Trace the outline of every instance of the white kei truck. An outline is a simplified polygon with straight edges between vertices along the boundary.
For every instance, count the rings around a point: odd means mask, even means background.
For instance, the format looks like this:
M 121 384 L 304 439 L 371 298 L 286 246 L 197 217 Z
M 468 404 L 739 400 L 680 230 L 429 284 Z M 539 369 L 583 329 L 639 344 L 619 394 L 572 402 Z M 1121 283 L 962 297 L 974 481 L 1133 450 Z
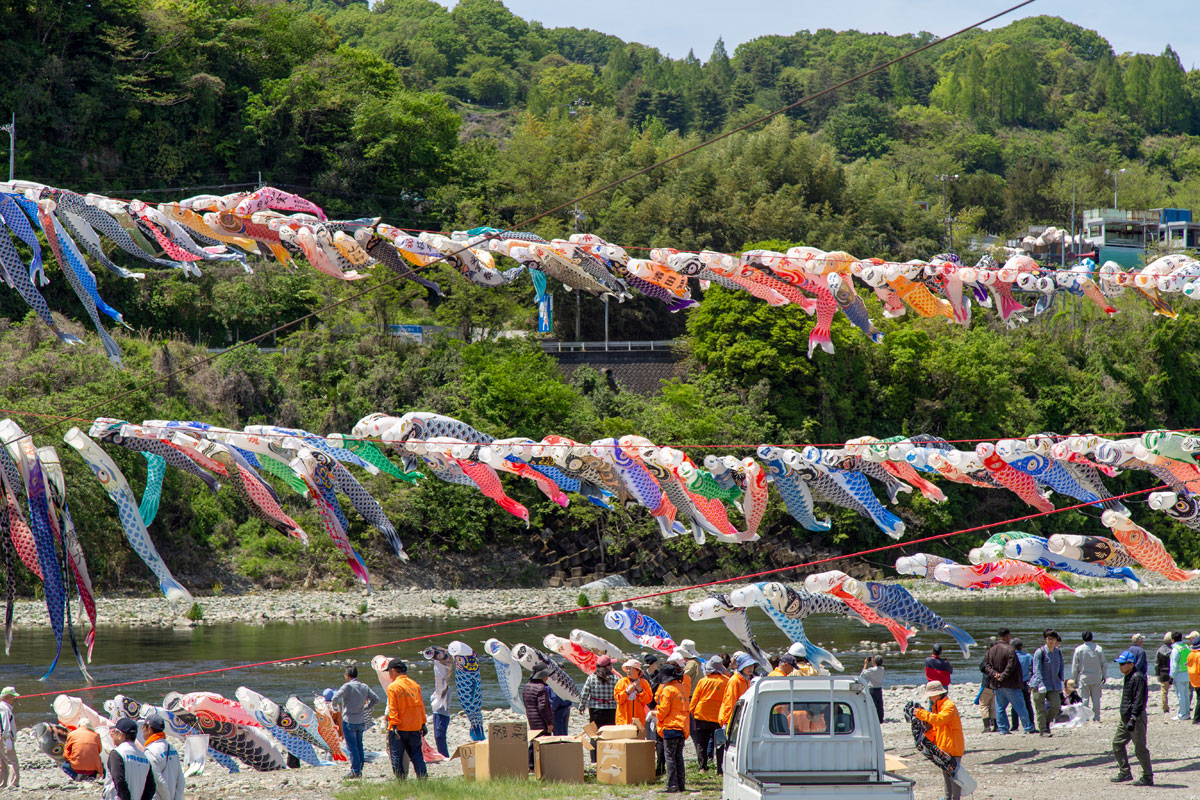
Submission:
M 813 677 L 769 677 L 756 679 L 738 701 L 727 729 L 727 747 L 724 758 L 723 800 L 913 800 L 913 780 L 887 772 L 880 720 L 864 684 L 849 677 Z

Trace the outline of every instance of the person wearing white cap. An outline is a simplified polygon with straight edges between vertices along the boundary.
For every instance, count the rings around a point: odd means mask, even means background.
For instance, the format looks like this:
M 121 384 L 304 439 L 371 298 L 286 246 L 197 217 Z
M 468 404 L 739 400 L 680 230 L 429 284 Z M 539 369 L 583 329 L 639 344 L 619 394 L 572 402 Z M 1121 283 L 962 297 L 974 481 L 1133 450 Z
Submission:
M 674 653 L 680 654 L 684 659 L 683 669 L 689 680 L 689 685 L 693 692 L 703 677 L 703 668 L 700 656 L 696 651 L 694 640 L 684 639 L 676 647 Z
M 637 658 L 631 658 L 621 666 L 625 676 L 619 680 L 614 688 L 614 696 L 617 702 L 616 725 L 633 724 L 636 719 L 645 725 L 648 707 L 653 698 L 649 682 L 643 676 L 643 666 Z
M 945 800 L 961 800 L 962 786 L 953 779 L 965 750 L 965 741 L 960 718 L 955 704 L 949 699 L 946 687 L 940 681 L 930 681 L 925 687 L 925 695 L 929 700 L 930 706 L 929 710 L 911 706 L 912 716 L 929 726 L 923 737 L 933 746 L 926 745 L 921 751 L 934 763 L 942 768 L 945 785 Z
M 667 659 L 667 663 L 678 666 L 682 674 L 682 679 L 681 688 L 684 693 L 686 699 L 690 700 L 692 689 L 694 685 L 692 680 L 686 671 L 686 661 L 684 655 L 677 650 Z
M 9 698 L 20 698 L 14 687 L 8 686 L 0 690 L 0 789 L 9 788 L 17 788 L 19 784 L 19 764 L 15 748 L 15 735 L 16 731 L 13 716 L 13 711 Z

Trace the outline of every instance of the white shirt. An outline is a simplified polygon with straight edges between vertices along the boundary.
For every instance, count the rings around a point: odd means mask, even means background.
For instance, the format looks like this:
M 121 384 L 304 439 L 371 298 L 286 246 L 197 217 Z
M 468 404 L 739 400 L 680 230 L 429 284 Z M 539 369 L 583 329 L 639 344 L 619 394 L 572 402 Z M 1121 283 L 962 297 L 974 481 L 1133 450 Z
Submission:
M 0 700 L 0 744 L 8 746 L 14 746 L 15 730 L 12 706 L 5 700 Z
M 1102 648 L 1093 642 L 1085 642 L 1074 649 L 1071 668 L 1071 673 L 1079 685 L 1090 685 L 1103 683 L 1106 679 L 1107 667 Z
M 156 785 L 156 800 L 183 800 L 185 783 L 180 755 L 177 750 L 164 739 L 158 739 L 145 749 L 145 753 L 151 764 Z

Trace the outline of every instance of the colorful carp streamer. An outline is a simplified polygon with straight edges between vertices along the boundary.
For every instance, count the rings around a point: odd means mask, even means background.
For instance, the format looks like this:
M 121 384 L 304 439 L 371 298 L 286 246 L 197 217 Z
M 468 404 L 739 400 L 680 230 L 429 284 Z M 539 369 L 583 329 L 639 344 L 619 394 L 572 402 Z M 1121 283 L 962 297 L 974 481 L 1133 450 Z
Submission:
M 1126 292 L 1149 302 L 1158 316 L 1176 317 L 1164 295 L 1200 296 L 1200 264 L 1185 255 L 1167 255 L 1138 271 L 1127 272 L 1111 261 L 1100 266 L 1086 257 L 1068 269 L 1047 269 L 1019 251 L 1001 265 L 989 255 L 968 267 L 953 253 L 899 263 L 798 246 L 785 253 L 759 249 L 735 256 L 711 251 L 685 252 L 670 248 L 649 249 L 649 258 L 631 258 L 623 248 L 588 233 L 547 241 L 536 235 L 482 227 L 450 233 L 423 232 L 413 235 L 376 219 L 328 220 L 321 208 L 305 198 L 271 187 L 223 196 L 203 195 L 157 204 L 73 192 L 28 181 L 0 182 L 0 275 L 65 344 L 80 341 L 59 328 L 37 286 L 49 284 L 39 232 L 90 317 L 110 360 L 120 366 L 120 350 L 100 321 L 98 311 L 123 324 L 121 314 L 103 302 L 83 254 L 122 278 L 145 277 L 113 263 L 102 248 L 105 240 L 142 267 L 180 269 L 184 275 L 200 275 L 199 262 L 237 262 L 250 273 L 250 259 L 270 259 L 288 267 L 301 258 L 323 275 L 348 282 L 363 279 L 378 265 L 439 295 L 439 285 L 413 272 L 440 261 L 471 282 L 487 287 L 507 287 L 527 271 L 535 287 L 540 331 L 551 330 L 552 312 L 546 285 L 551 278 L 567 288 L 622 302 L 637 293 L 656 299 L 673 312 L 696 306 L 691 278 L 702 293 L 714 284 L 735 292 L 743 291 L 774 306 L 794 305 L 816 318 L 807 343 L 809 358 L 817 348 L 832 354 L 831 324 L 839 312 L 866 337 L 877 344 L 885 337 L 870 317 L 855 280 L 882 301 L 884 317 L 895 318 L 908 312 L 969 326 L 973 304 L 994 309 L 1010 328 L 1047 313 L 1058 294 L 1085 298 L 1110 317 L 1117 311 L 1109 301 Z M 1015 295 L 1028 297 L 1034 305 L 1023 305 Z M 17 243 L 31 254 L 27 264 Z
M 709 455 L 700 466 L 681 451 L 633 434 L 582 443 L 560 435 L 499 439 L 451 417 L 424 411 L 392 416 L 376 412 L 361 419 L 350 434 L 319 435 L 302 430 L 263 425 L 234 430 L 194 421 L 96 419 L 88 433 L 73 427 L 63 439 L 80 455 L 115 504 L 127 540 L 156 578 L 165 597 L 177 613 L 192 607 L 192 596 L 171 574 L 146 530 L 158 504 L 163 470 L 172 466 L 200 479 L 213 491 L 231 485 L 252 515 L 282 534 L 307 544 L 309 536 L 284 508 L 300 500 L 282 497 L 269 475 L 316 506 L 322 524 L 356 576 L 370 589 L 370 575 L 351 541 L 347 503 L 405 559 L 397 530 L 351 469 L 413 482 L 429 476 L 479 491 L 525 522 L 529 510 L 506 495 L 503 475 L 528 480 L 549 500 L 565 507 L 574 493 L 600 508 L 643 506 L 667 538 L 690 531 L 697 542 L 745 543 L 757 540 L 772 484 L 788 513 L 801 527 L 818 532 L 830 529 L 814 508 L 824 502 L 853 510 L 893 539 L 905 536 L 906 524 L 886 507 L 918 492 L 929 503 L 947 500 L 935 481 L 946 480 L 992 491 L 1010 491 L 1038 511 L 1053 511 L 1056 493 L 1072 505 L 1095 505 L 1112 537 L 1058 534 L 1044 538 L 1017 531 L 998 533 L 970 554 L 970 565 L 919 552 L 899 557 L 896 571 L 968 590 L 1033 583 L 1047 593 L 1074 590 L 1046 570 L 1124 581 L 1132 590 L 1146 577 L 1133 572 L 1134 565 L 1172 581 L 1195 581 L 1200 572 L 1179 567 L 1158 537 L 1138 524 L 1103 482 L 1125 470 L 1147 471 L 1168 490 L 1151 493 L 1148 506 L 1189 527 L 1200 528 L 1200 438 L 1176 431 L 1152 431 L 1127 439 L 1045 433 L 960 449 L 934 436 L 858 437 L 838 447 L 756 447 L 757 458 Z M 95 597 L 68 508 L 61 464 L 52 448 L 37 448 L 11 420 L 0 421 L 0 517 L 7 589 L 6 641 L 10 641 L 13 588 L 18 560 L 42 581 L 47 609 L 60 649 L 65 628 L 78 657 L 68 599 L 77 595 L 92 627 L 86 638 L 89 659 L 95 634 Z M 853 579 L 835 571 L 808 576 L 804 589 L 768 582 L 713 596 L 691 608 L 695 619 L 721 619 L 749 654 L 766 660 L 750 632 L 747 609 L 757 606 L 819 665 L 839 666 L 835 656 L 807 640 L 801 620 L 813 613 L 835 613 L 887 628 L 903 648 L 916 628 L 944 631 L 968 654 L 972 639 L 895 585 Z M 671 654 L 677 644 L 660 624 L 631 608 L 607 613 L 605 623 L 635 646 Z M 621 650 L 592 633 L 545 639 L 544 647 L 589 673 L 595 663 L 587 651 L 610 654 Z M 140 499 L 100 444 L 141 452 L 148 460 L 148 480 Z M 547 657 L 529 646 L 507 652 L 496 642 L 486 648 L 507 687 L 516 677 L 514 663 L 529 668 Z M 456 670 L 461 697 L 471 699 L 480 658 L 464 644 Z

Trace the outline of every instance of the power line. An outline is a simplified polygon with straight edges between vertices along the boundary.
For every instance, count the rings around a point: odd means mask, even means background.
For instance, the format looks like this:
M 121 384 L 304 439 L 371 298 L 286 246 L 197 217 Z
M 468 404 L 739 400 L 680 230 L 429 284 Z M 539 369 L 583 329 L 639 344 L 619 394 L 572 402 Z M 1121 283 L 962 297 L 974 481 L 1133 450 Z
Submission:
M 523 220 L 509 227 L 509 231 L 525 229 L 534 222 L 654 170 L 751 127 L 860 80 L 1030 4 L 1036 0 L 1025 0 L 947 35 L 817 92 L 662 160 Z M 184 372 L 192 370 L 225 354 L 265 339 L 300 323 L 359 299 L 380 288 L 391 285 L 410 277 L 420 270 L 445 262 L 448 257 L 467 251 L 469 247 L 464 245 L 451 253 L 445 254 L 423 266 L 408 270 L 271 329 L 250 339 L 237 343 L 221 353 L 213 354 L 186 364 L 156 379 L 72 411 L 71 416 L 80 416 L 104 407 L 113 402 L 166 381 Z M 3 444 L 7 446 L 48 429 L 56 423 L 49 423 Z M 491 232 L 485 238 L 494 239 L 499 235 Z

